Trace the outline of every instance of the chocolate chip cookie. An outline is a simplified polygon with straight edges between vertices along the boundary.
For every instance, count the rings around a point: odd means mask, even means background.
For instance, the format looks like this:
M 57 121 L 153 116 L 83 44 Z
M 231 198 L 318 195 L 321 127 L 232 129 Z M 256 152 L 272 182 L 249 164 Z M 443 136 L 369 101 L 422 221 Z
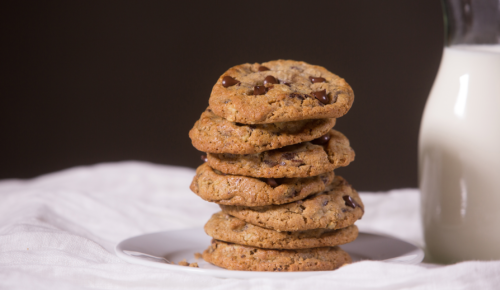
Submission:
M 239 155 L 222 153 L 218 154 L 209 153 L 207 156 L 208 163 L 211 167 L 220 171 L 226 174 L 232 174 L 268 178 L 299 177 L 307 177 L 319 175 L 323 173 L 331 171 L 339 167 L 346 166 L 354 160 L 354 151 L 349 145 L 349 140 L 341 133 L 332 129 L 329 133 L 315 140 L 255 154 Z
M 311 65 L 304 62 L 289 60 L 278 60 L 259 64 L 243 64 L 231 68 L 222 75 L 214 86 L 209 101 L 214 113 L 231 121 L 247 124 L 253 124 L 283 122 L 308 119 L 329 118 L 337 118 L 346 114 L 351 107 L 354 99 L 354 94 L 351 88 L 343 79 L 320 66 Z
M 286 204 L 255 207 L 235 206 L 220 205 L 221 209 L 225 212 L 244 221 L 254 225 L 278 231 L 301 231 L 315 229 L 337 229 L 344 228 L 353 224 L 357 220 L 361 218 L 364 213 L 363 204 L 357 192 L 340 176 L 336 176 L 334 182 L 326 187 L 325 191 L 308 197 L 305 199 Z
M 189 133 L 193 146 L 202 152 L 219 153 L 246 154 L 258 153 L 286 146 L 316 139 L 329 132 L 335 124 L 335 119 L 331 118 L 274 123 L 270 124 L 247 125 L 229 121 L 214 114 L 210 108 L 208 108 L 201 116 Z
M 333 270 L 351 262 L 350 255 L 338 247 L 324 247 L 307 249 L 289 250 L 281 250 L 263 249 L 229 243 L 217 240 L 212 240 L 212 244 L 203 253 L 204 260 L 217 266 L 231 270 L 254 271 L 310 271 Z
M 224 174 L 217 170 L 213 169 L 205 163 L 198 167 L 190 187 L 192 191 L 205 200 L 219 204 L 230 205 L 258 206 L 287 203 L 302 199 L 312 194 L 323 191 L 326 185 L 330 184 L 334 180 L 334 175 L 333 171 L 327 172 L 317 176 L 305 178 L 289 178 L 275 179 L 271 178 L 261 179 L 237 175 Z
M 345 244 L 355 240 L 358 234 L 358 228 L 354 225 L 337 230 L 325 229 L 317 229 L 304 231 L 288 232 L 280 232 L 253 225 L 222 212 L 213 215 L 204 227 L 207 234 L 217 240 L 261 248 L 274 249 L 297 249 L 323 247 L 327 246 L 330 247 Z

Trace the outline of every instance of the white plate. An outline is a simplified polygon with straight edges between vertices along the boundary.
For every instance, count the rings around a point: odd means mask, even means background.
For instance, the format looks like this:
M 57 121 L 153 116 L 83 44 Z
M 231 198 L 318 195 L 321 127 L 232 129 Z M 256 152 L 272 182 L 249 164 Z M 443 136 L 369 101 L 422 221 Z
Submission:
M 155 267 L 173 271 L 228 278 L 295 278 L 324 273 L 328 271 L 293 272 L 266 272 L 244 271 L 230 271 L 210 264 L 201 259 L 195 259 L 194 253 L 201 253 L 210 245 L 211 237 L 207 236 L 202 228 L 159 232 L 132 237 L 121 242 L 115 247 L 115 251 L 118 256 L 127 262 Z M 376 260 L 396 263 L 411 264 L 420 263 L 424 257 L 424 251 L 409 243 L 395 238 L 382 235 L 366 233 L 360 233 L 355 241 L 340 247 L 349 253 L 354 261 L 369 260 Z M 167 263 L 164 258 L 176 264 L 185 258 L 189 263 L 198 262 L 199 268 L 174 265 Z

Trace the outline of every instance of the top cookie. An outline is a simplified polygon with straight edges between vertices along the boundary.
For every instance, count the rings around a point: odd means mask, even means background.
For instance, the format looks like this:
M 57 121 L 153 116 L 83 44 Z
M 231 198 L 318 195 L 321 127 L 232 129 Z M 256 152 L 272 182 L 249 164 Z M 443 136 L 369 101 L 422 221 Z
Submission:
M 278 60 L 259 64 L 243 64 L 231 68 L 222 75 L 214 86 L 209 100 L 210 106 L 214 113 L 230 121 L 248 124 L 283 122 L 308 119 L 331 118 L 337 118 L 346 114 L 351 107 L 354 99 L 354 94 L 351 88 L 343 79 L 320 66 L 311 65 L 304 62 L 289 60 Z

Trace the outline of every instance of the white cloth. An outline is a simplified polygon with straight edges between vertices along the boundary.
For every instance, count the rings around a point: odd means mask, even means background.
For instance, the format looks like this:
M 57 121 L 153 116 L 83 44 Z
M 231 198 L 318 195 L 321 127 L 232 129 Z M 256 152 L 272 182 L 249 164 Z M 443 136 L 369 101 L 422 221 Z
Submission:
M 0 180 L 0 289 L 248 289 L 463 289 L 500 289 L 500 261 L 484 262 L 466 262 L 444 267 L 429 267 L 368 261 L 353 264 L 327 274 L 299 280 L 276 280 L 258 279 L 242 280 L 186 275 L 124 262 L 115 255 L 113 249 L 118 242 L 128 237 L 150 232 L 200 226 L 219 208 L 214 204 L 203 201 L 188 189 L 195 170 L 180 167 L 162 166 L 138 162 L 124 162 L 74 168 L 28 180 Z M 384 232 L 423 246 L 418 214 L 418 191 L 414 189 L 405 189 L 376 194 L 362 193 L 367 212 L 358 224 L 361 230 Z

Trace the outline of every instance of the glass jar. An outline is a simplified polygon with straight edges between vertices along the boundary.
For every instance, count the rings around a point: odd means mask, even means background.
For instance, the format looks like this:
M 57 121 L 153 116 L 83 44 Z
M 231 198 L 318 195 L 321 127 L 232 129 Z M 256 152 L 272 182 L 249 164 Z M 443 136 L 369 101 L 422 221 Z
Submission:
M 443 2 L 446 36 L 443 55 L 438 73 L 426 104 L 421 124 L 419 140 L 419 185 L 421 192 L 421 210 L 427 254 L 434 262 L 451 263 L 467 260 L 500 260 L 500 0 L 448 0 Z

